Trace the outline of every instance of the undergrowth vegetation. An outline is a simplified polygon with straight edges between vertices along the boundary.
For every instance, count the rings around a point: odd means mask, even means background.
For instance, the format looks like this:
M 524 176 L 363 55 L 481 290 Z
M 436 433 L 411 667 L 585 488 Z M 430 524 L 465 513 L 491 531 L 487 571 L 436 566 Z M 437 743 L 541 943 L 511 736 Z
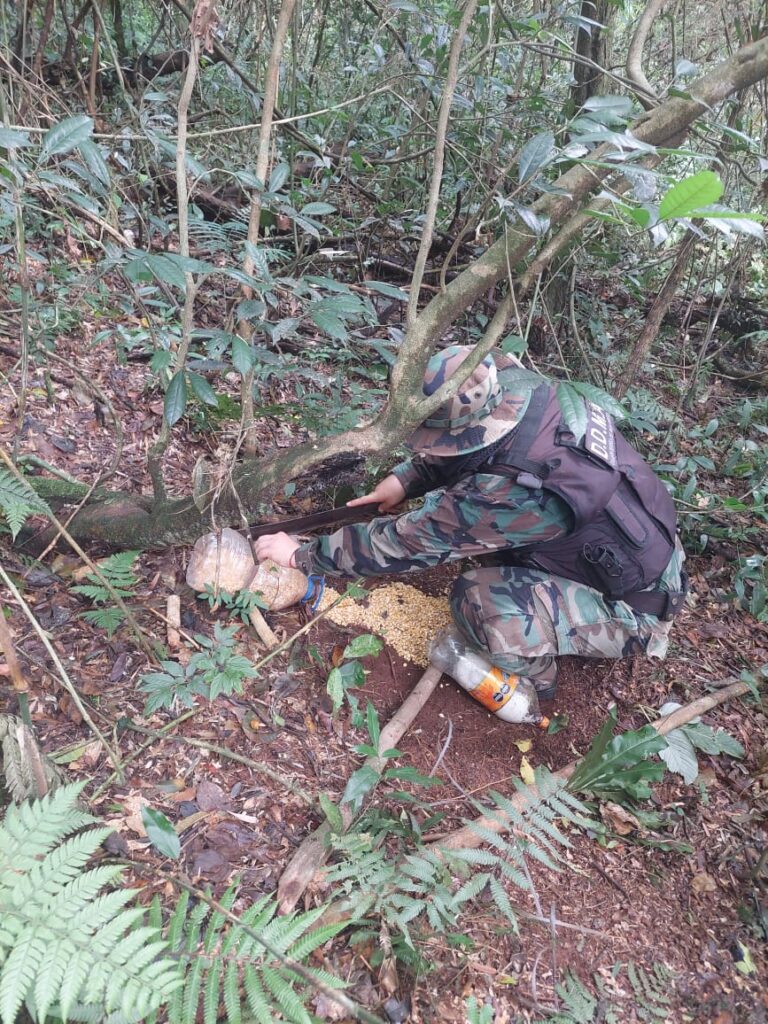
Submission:
M 0 1022 L 77 1020 L 121 1024 L 408 1019 L 407 993 L 422 983 L 453 987 L 462 1020 L 588 1024 L 675 1019 L 685 986 L 655 949 L 602 966 L 557 962 L 557 938 L 570 928 L 584 947 L 600 932 L 541 903 L 539 879 L 580 873 L 586 890 L 597 876 L 575 852 L 626 849 L 665 867 L 676 858 L 705 858 L 681 823 L 709 800 L 710 775 L 738 764 L 734 793 L 739 848 L 747 863 L 729 954 L 748 994 L 758 972 L 750 950 L 765 938 L 765 846 L 756 819 L 765 767 L 747 748 L 748 730 L 731 732 L 700 717 L 667 731 L 672 685 L 688 700 L 733 684 L 760 726 L 768 600 L 768 408 L 764 153 L 768 48 L 765 4 L 597 2 L 525 3 L 428 2 L 197 2 L 0 0 L 0 542 L 2 691 L 10 713 L 0 715 L 4 820 L 0 826 Z M 562 776 L 524 758 L 500 769 L 504 784 L 463 788 L 438 758 L 421 770 L 386 734 L 373 701 L 358 695 L 386 644 L 368 632 L 323 645 L 307 610 L 255 657 L 242 638 L 264 608 L 258 594 L 209 589 L 182 612 L 168 600 L 183 576 L 169 555 L 209 530 L 304 514 L 366 492 L 430 409 L 420 386 L 428 355 L 448 341 L 502 350 L 527 380 L 556 382 L 564 423 L 580 436 L 589 401 L 606 409 L 659 473 L 674 498 L 707 633 L 689 638 L 682 681 L 648 668 L 647 691 L 592 717 L 577 740 L 564 713 L 553 718 L 547 738 L 562 732 Z M 551 977 L 536 987 L 541 953 L 528 957 L 529 998 L 509 965 L 482 962 L 495 941 L 524 950 L 534 927 L 553 945 Z M 320 836 L 300 892 L 289 908 L 269 871 L 254 881 L 253 858 L 282 865 L 312 835 Z M 201 836 L 222 826 L 253 828 L 223 871 Z M 221 784 L 203 808 L 189 780 L 220 772 Z M 321 673 L 319 692 L 290 706 L 308 665 Z M 495 984 L 493 998 L 463 983 L 480 962 Z M 305 752 L 314 772 L 300 784 L 292 773 Z M 755 644 L 725 643 L 735 621 Z M 696 868 L 702 892 L 712 894 L 713 876 Z M 225 787 L 232 762 L 248 775 Z M 259 805 L 233 810 L 232 792 Z M 723 640 L 722 658 L 702 644 Z

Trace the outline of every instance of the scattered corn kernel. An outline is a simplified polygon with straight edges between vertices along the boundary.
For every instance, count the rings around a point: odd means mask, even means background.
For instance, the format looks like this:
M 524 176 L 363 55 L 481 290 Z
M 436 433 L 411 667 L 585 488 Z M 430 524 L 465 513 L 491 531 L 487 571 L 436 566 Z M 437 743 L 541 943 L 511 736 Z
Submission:
M 427 668 L 429 644 L 438 631 L 451 623 L 452 619 L 448 599 L 444 596 L 433 597 L 408 584 L 396 582 L 377 587 L 364 602 L 348 597 L 329 612 L 327 617 L 339 626 L 362 626 L 368 631 L 382 637 L 404 660 Z M 341 595 L 331 588 L 326 588 L 319 610 L 327 609 Z

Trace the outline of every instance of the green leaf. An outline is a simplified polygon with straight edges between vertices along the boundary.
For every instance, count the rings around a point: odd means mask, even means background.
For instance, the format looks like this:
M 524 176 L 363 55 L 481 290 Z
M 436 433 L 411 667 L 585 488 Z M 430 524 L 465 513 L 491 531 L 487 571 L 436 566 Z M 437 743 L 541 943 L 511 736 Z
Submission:
M 587 754 L 567 784 L 570 790 L 596 794 L 611 794 L 618 799 L 623 794 L 639 799 L 647 799 L 650 794 L 649 783 L 663 778 L 664 765 L 646 759 L 651 755 L 657 753 L 667 746 L 666 740 L 650 725 L 635 731 L 630 731 L 611 738 L 611 734 L 616 723 L 616 713 L 613 709 Z
M 521 355 L 526 351 L 527 343 L 523 336 L 512 334 L 504 338 L 499 345 L 501 352 L 506 355 Z
M 335 212 L 336 207 L 324 202 L 312 202 L 303 206 L 300 212 L 302 215 L 310 217 L 329 214 Z
M 147 805 L 143 805 L 141 810 L 142 820 L 148 837 L 151 843 L 162 855 L 174 859 L 179 859 L 181 850 L 180 839 L 169 819 L 161 812 Z
M 365 281 L 364 283 L 366 288 L 382 295 L 396 299 L 402 302 L 407 302 L 409 298 L 408 294 L 398 287 L 387 282 Z
M 187 376 L 193 392 L 200 401 L 209 406 L 218 407 L 218 397 L 206 379 L 202 376 L 188 369 Z
M 573 386 L 565 382 L 560 382 L 557 387 L 556 393 L 559 404 L 568 428 L 573 434 L 577 442 L 584 436 L 587 425 L 587 415 L 583 399 Z
M 79 151 L 88 168 L 95 178 L 104 185 L 110 184 L 110 172 L 107 164 L 98 145 L 91 140 L 87 140 L 80 144 Z
M 0 126 L 0 148 L 22 148 L 32 145 L 27 132 Z
M 744 749 L 741 743 L 722 728 L 715 729 L 702 723 L 690 723 L 682 727 L 682 730 L 693 746 L 707 754 L 716 755 L 723 753 L 733 757 L 740 758 L 744 757 Z
M 659 218 L 663 220 L 682 217 L 701 207 L 717 202 L 723 192 L 724 188 L 722 181 L 713 171 L 703 170 L 694 175 L 687 178 L 673 186 L 666 194 L 659 205 Z
M 366 722 L 368 734 L 375 751 L 378 752 L 380 733 L 380 726 L 378 716 L 373 704 L 369 701 L 366 708 Z
M 388 769 L 384 774 L 385 779 L 395 779 L 425 786 L 439 786 L 443 784 L 441 779 L 431 776 L 426 776 L 418 772 L 416 768 L 407 765 Z
M 530 140 L 524 147 L 520 155 L 518 163 L 518 177 L 521 184 L 535 175 L 552 157 L 555 151 L 555 141 L 552 132 L 544 132 Z
M 669 770 L 680 775 L 687 784 L 691 784 L 698 776 L 699 768 L 695 751 L 691 742 L 682 729 L 675 729 L 666 735 L 667 747 L 659 751 L 659 756 L 666 764 Z
M 338 668 L 333 668 L 328 677 L 326 687 L 332 702 L 332 709 L 334 716 L 339 710 L 343 702 L 345 690 L 342 674 Z
M 180 369 L 171 380 L 165 395 L 164 406 L 164 416 L 169 426 L 173 426 L 183 415 L 186 407 L 187 399 L 187 391 L 185 371 Z
M 618 400 L 602 389 L 591 384 L 583 382 L 572 382 L 571 387 L 580 394 L 596 405 L 610 414 L 614 419 L 619 420 L 625 419 L 627 415 L 626 411 Z
M 366 796 L 379 782 L 380 776 L 371 765 L 364 765 L 355 771 L 348 781 L 342 799 L 342 804 L 351 803 L 354 810 L 358 810 Z
M 363 634 L 354 638 L 345 648 L 343 654 L 343 658 L 360 658 L 368 656 L 375 656 L 379 654 L 383 647 L 383 641 L 378 637 L 372 634 Z
M 290 165 L 285 162 L 280 162 L 273 170 L 270 176 L 267 188 L 267 192 L 275 193 L 279 191 L 285 183 L 290 174 Z
M 321 792 L 318 797 L 319 804 L 328 821 L 330 827 L 333 832 L 337 834 L 343 833 L 344 829 L 343 819 L 340 811 L 338 807 L 325 792 Z
M 231 346 L 232 362 L 237 372 L 244 376 L 250 371 L 254 364 L 254 354 L 251 346 L 238 336 L 232 339 Z
M 70 152 L 92 136 L 93 128 L 93 120 L 85 114 L 79 114 L 65 119 L 52 127 L 44 135 L 40 152 L 40 163 L 45 162 L 53 156 Z

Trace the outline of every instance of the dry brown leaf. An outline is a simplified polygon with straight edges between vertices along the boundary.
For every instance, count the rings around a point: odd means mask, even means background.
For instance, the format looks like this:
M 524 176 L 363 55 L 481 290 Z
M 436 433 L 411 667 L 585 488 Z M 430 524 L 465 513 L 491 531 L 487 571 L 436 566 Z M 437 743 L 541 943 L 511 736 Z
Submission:
M 600 810 L 601 816 L 607 825 L 616 833 L 623 836 L 635 831 L 642 831 L 641 823 L 636 816 L 619 805 L 609 801 L 600 804 Z
M 534 770 L 529 761 L 524 755 L 521 759 L 520 768 L 520 774 L 521 778 L 527 785 L 531 786 L 535 784 L 535 775 Z
M 711 893 L 717 891 L 717 884 L 714 878 L 709 874 L 705 872 L 699 872 L 692 877 L 691 888 L 698 894 Z

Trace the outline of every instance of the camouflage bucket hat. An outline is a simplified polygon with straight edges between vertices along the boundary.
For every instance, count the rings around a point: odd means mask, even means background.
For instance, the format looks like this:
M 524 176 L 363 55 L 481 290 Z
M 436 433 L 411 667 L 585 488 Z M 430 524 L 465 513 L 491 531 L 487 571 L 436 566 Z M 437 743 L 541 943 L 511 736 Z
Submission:
M 414 431 L 407 443 L 410 448 L 425 455 L 443 457 L 462 455 L 477 451 L 495 442 L 511 431 L 519 421 L 527 406 L 529 395 L 504 391 L 498 376 L 498 370 L 515 364 L 499 353 L 495 358 L 489 354 L 476 368 L 454 397 L 444 403 Z M 472 350 L 469 346 L 453 345 L 434 355 L 428 364 L 423 385 L 424 395 L 431 395 L 455 372 Z

